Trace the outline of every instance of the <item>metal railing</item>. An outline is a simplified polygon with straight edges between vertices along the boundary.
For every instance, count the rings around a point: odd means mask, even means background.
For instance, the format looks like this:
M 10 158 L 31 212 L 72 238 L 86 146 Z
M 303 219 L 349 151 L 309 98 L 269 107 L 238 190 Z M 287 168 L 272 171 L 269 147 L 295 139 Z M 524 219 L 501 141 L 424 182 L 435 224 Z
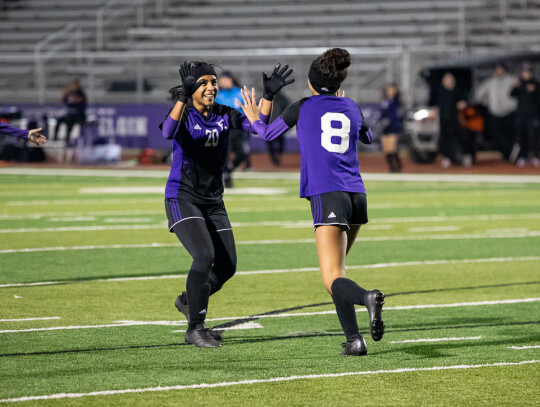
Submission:
M 35 82 L 39 103 L 44 103 L 46 90 L 46 71 L 44 66 L 44 62 L 60 51 L 64 51 L 72 47 L 74 48 L 76 60 L 81 63 L 83 56 L 83 37 L 81 28 L 73 23 L 69 23 L 62 29 L 49 35 L 37 43 L 34 48 L 34 60 Z M 45 46 L 50 46 L 45 50 Z
M 145 13 L 146 7 L 151 5 L 148 3 L 154 3 L 154 12 L 157 17 L 163 17 L 166 9 L 166 0 L 110 0 L 96 12 L 95 26 L 96 30 L 95 36 L 96 38 L 96 50 L 103 51 L 105 42 L 106 29 L 118 22 L 120 18 L 133 17 L 135 24 L 130 25 L 140 28 L 144 26 L 145 20 Z
M 178 80 L 175 66 L 178 62 L 178 55 L 172 55 L 168 50 L 115 52 L 111 51 L 86 51 L 80 56 L 81 62 L 69 72 L 76 72 L 80 75 L 90 101 L 128 101 L 132 103 L 153 102 L 165 102 L 168 88 L 174 85 Z M 411 104 L 420 94 L 415 82 L 419 67 L 436 62 L 443 62 L 460 55 L 461 49 L 457 47 L 421 47 L 347 48 L 356 63 L 350 68 L 347 83 L 348 95 L 359 100 L 377 100 L 384 84 L 391 81 L 399 82 L 405 97 Z M 209 60 L 221 61 L 220 65 L 225 69 L 236 70 L 242 83 L 258 85 L 260 77 L 259 68 L 253 68 L 253 65 L 270 67 L 278 61 L 283 61 L 294 67 L 297 80 L 288 90 L 293 94 L 300 95 L 306 91 L 304 78 L 313 58 L 325 51 L 326 47 L 306 48 L 253 49 L 237 50 L 196 50 L 183 52 L 181 58 L 190 59 L 199 59 L 203 56 Z M 53 92 L 45 72 L 50 71 L 50 66 L 44 66 L 46 61 L 56 68 L 71 63 L 78 55 L 69 49 L 58 50 L 56 45 L 57 52 L 48 51 L 41 54 L 39 49 L 35 52 L 34 61 L 38 99 L 41 104 L 57 98 L 58 80 Z M 133 80 L 135 85 L 134 92 L 116 93 L 105 90 L 103 79 L 96 83 L 96 79 L 105 74 L 105 78 L 127 78 Z M 154 93 L 144 91 L 145 79 L 151 78 L 156 86 Z M 167 69 L 156 75 L 154 61 L 158 61 L 161 66 L 170 66 L 170 74 Z M 371 60 L 378 68 L 362 69 L 362 61 Z M 22 60 L 20 55 L 5 55 L 9 61 Z M 71 27 L 66 27 L 63 34 L 69 34 Z M 35 92 L 30 93 L 33 100 Z M 25 94 L 19 90 L 20 95 Z

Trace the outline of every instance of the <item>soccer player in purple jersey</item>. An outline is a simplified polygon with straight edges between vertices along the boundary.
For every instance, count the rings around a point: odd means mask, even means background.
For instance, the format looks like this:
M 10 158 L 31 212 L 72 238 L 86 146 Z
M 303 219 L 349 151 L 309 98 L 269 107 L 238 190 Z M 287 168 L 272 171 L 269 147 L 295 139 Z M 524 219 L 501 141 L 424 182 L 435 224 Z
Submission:
M 45 144 L 46 140 L 45 136 L 40 133 L 42 129 L 41 128 L 29 130 L 25 130 L 12 126 L 0 121 L 0 135 L 6 135 L 20 138 L 29 140 L 35 144 L 41 146 Z
M 169 231 L 175 233 L 182 244 L 194 259 L 187 277 L 186 290 L 175 301 L 176 308 L 185 315 L 189 324 L 185 337 L 186 341 L 199 347 L 211 348 L 221 346 L 219 335 L 207 329 L 204 324 L 208 307 L 209 296 L 221 289 L 223 284 L 235 274 L 237 261 L 233 231 L 222 199 L 223 189 L 223 172 L 227 157 L 230 128 L 254 132 L 250 122 L 239 110 L 215 103 L 218 87 L 216 73 L 212 65 L 201 62 L 184 62 L 180 69 L 181 85 L 169 90 L 176 103 L 161 126 L 163 137 L 173 140 L 173 160 L 165 191 L 165 207 L 169 224 Z M 282 67 L 278 64 L 270 77 L 263 73 L 264 94 L 260 104 L 258 118 L 266 123 L 271 110 L 273 96 L 283 87 L 294 81 L 285 79 L 293 72 L 286 66 Z
M 308 76 L 308 86 L 313 96 L 302 99 L 288 106 L 280 117 L 268 125 L 259 119 L 259 110 L 254 102 L 255 97 L 243 91 L 243 110 L 256 132 L 265 140 L 271 140 L 295 125 L 300 146 L 301 164 L 300 196 L 310 200 L 314 223 L 316 244 L 323 281 L 334 302 L 338 317 L 347 339 L 341 355 L 365 355 L 367 351 L 366 343 L 358 329 L 354 304 L 366 306 L 369 314 L 371 335 L 374 341 L 381 341 L 385 327 L 381 317 L 385 294 L 378 290 L 366 290 L 345 276 L 345 258 L 352 246 L 362 225 L 368 223 L 366 193 L 359 169 L 357 146 L 358 140 L 366 144 L 372 143 L 372 135 L 357 104 L 340 92 L 341 83 L 345 80 L 351 56 L 345 49 L 335 48 L 327 51 L 312 62 Z

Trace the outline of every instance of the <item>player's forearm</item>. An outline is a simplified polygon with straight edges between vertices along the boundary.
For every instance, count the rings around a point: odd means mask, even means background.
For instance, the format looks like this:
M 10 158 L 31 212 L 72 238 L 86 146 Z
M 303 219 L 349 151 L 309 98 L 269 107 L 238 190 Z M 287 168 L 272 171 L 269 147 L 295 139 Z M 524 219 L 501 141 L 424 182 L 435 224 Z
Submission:
M 0 134 L 26 139 L 28 139 L 28 134 L 29 134 L 28 130 L 19 129 L 19 128 L 9 125 L 6 123 L 0 122 Z
M 289 129 L 289 127 L 284 121 L 282 117 L 280 116 L 269 125 L 265 124 L 260 120 L 254 122 L 252 126 L 255 133 L 259 134 L 260 137 L 267 141 L 271 141 L 279 136 Z
M 178 100 L 168 116 L 170 117 L 176 121 L 180 121 L 185 109 L 185 103 Z
M 263 97 L 260 110 L 260 114 L 265 115 L 263 116 L 269 117 L 271 113 L 272 105 L 273 102 L 265 99 Z

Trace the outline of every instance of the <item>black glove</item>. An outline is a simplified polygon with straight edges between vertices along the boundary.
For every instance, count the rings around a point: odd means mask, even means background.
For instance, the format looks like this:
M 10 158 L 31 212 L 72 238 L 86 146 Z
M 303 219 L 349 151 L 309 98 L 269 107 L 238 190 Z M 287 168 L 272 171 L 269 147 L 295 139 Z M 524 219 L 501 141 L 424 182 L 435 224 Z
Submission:
M 290 66 L 286 65 L 280 70 L 279 69 L 281 65 L 279 62 L 275 67 L 270 77 L 267 76 L 265 72 L 262 73 L 263 79 L 263 88 L 264 86 L 263 98 L 270 101 L 273 100 L 274 96 L 285 86 L 289 85 L 295 81 L 294 79 L 286 80 L 286 78 L 292 74 L 293 70 L 291 69 L 287 71 Z
M 191 67 L 186 61 L 179 67 L 179 72 L 181 80 L 183 86 L 183 90 L 184 102 L 187 102 L 187 98 L 188 100 L 202 84 L 202 81 L 196 82 L 194 77 L 192 73 Z

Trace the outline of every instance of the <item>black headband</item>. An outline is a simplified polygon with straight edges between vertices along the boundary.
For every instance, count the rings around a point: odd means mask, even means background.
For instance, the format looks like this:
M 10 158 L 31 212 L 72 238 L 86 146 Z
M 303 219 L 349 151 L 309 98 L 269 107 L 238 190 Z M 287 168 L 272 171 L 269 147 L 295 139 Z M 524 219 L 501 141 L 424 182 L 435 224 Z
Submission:
M 341 84 L 339 83 L 336 84 L 326 83 L 320 75 L 318 75 L 314 68 L 315 60 L 311 65 L 308 74 L 308 78 L 311 85 L 314 89 L 316 91 L 320 94 L 335 94 L 339 89 Z
M 196 82 L 203 76 L 208 75 L 212 75 L 217 76 L 213 66 L 205 63 L 203 64 L 192 67 L 192 73 L 194 77 Z

